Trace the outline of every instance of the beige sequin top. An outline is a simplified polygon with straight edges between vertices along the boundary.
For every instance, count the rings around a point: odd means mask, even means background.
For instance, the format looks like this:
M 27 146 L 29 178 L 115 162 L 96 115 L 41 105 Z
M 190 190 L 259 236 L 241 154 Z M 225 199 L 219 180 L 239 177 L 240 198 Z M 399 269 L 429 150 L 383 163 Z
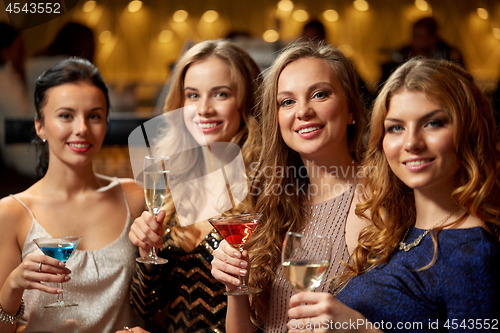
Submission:
M 128 232 L 133 221 L 127 204 L 128 214 L 124 229 L 117 239 L 103 248 L 91 251 L 75 250 L 66 265 L 72 272 L 70 281 L 63 284 L 64 290 L 64 299 L 72 303 L 77 303 L 79 306 L 60 308 L 43 308 L 47 304 L 54 303 L 57 299 L 57 295 L 45 293 L 38 290 L 26 290 L 23 295 L 25 306 L 25 312 L 22 322 L 18 323 L 17 332 L 37 332 L 94 333 L 114 332 L 121 329 L 125 326 L 143 325 L 143 321 L 134 313 L 129 300 L 129 291 L 132 274 L 135 263 L 135 246 L 128 240 Z M 32 226 L 29 232 L 22 250 L 22 261 L 30 253 L 42 253 L 32 239 L 44 237 L 52 237 L 37 220 L 29 208 L 16 197 L 12 196 L 24 206 L 32 217 Z M 118 179 L 116 179 L 106 187 L 117 186 Z
M 311 220 L 304 228 L 301 233 L 305 235 L 319 235 L 331 237 L 333 246 L 332 251 L 332 263 L 329 268 L 325 281 L 331 281 L 331 278 L 342 271 L 344 267 L 340 261 L 348 262 L 349 256 L 344 237 L 345 223 L 352 199 L 354 189 L 352 188 L 336 197 L 316 205 L 311 206 Z M 293 294 L 293 290 L 289 285 L 284 274 L 281 264 L 276 272 L 276 276 L 271 289 L 269 309 L 269 315 L 264 325 L 263 332 L 268 333 L 284 333 L 288 331 L 286 325 L 289 320 L 287 314 L 289 307 L 289 299 Z M 320 292 L 332 292 L 331 283 L 324 283 L 314 291 Z M 317 248 L 316 251 L 321 252 L 322 248 Z

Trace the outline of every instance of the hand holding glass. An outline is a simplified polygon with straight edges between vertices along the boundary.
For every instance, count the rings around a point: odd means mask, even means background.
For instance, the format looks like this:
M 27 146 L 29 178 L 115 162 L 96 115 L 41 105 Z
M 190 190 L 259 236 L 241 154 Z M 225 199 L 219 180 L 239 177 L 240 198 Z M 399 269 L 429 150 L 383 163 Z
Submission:
M 80 236 L 67 236 L 63 237 L 58 237 L 42 238 L 34 239 L 34 241 L 43 253 L 46 255 L 66 263 L 69 258 L 79 243 L 82 237 Z M 76 306 L 79 304 L 65 302 L 63 296 L 62 291 L 58 296 L 58 302 L 50 304 L 43 306 L 46 308 L 63 307 L 67 307 Z M 58 287 L 63 291 L 62 283 L 58 283 Z
M 244 214 L 240 215 L 232 215 L 209 219 L 208 220 L 219 233 L 229 244 L 239 250 L 241 254 L 246 243 L 255 229 L 261 216 L 260 214 Z M 262 289 L 250 287 L 247 286 L 244 278 L 239 276 L 241 283 L 235 291 L 227 292 L 224 295 L 246 295 L 258 293 L 262 291 Z
M 170 160 L 168 156 L 145 156 L 144 161 L 143 174 L 145 197 L 146 203 L 150 212 L 155 218 L 164 204 L 165 200 L 168 182 L 168 176 L 170 168 Z M 136 258 L 137 262 L 145 264 L 164 264 L 168 262 L 168 260 L 157 256 L 155 247 L 151 247 L 149 255 L 145 257 Z
M 288 232 L 283 243 L 282 262 L 284 273 L 290 285 L 295 292 L 312 291 L 320 286 L 327 273 L 330 264 L 331 256 L 331 243 L 329 237 L 317 236 L 306 236 L 296 233 Z

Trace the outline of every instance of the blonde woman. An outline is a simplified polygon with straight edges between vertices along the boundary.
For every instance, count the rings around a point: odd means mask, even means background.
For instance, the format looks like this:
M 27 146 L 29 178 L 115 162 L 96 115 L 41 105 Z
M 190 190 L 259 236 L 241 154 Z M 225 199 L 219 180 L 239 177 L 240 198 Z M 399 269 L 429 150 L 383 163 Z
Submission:
M 169 197 L 164 208 L 166 214 L 160 213 L 155 221 L 147 211 L 133 223 L 129 237 L 131 241 L 140 248 L 141 255 L 146 255 L 152 245 L 161 248 L 158 255 L 169 260 L 167 264 L 155 267 L 148 267 L 137 264 L 131 296 L 136 310 L 145 318 L 155 317 L 156 324 L 169 331 L 225 332 L 226 298 L 223 285 L 210 275 L 212 255 L 222 238 L 206 220 L 186 227 L 179 226 L 179 209 L 184 216 L 196 216 L 204 205 L 196 188 L 186 187 L 182 206 L 175 209 L 173 200 Z M 178 147 L 202 145 L 218 142 L 231 142 L 240 146 L 245 162 L 249 163 L 256 158 L 260 145 L 260 138 L 257 121 L 254 115 L 255 91 L 258 86 L 259 69 L 248 53 L 233 43 L 221 40 L 200 42 L 188 51 L 178 60 L 171 79 L 171 89 L 166 99 L 164 110 L 167 112 L 184 106 L 184 117 L 176 124 L 170 124 L 166 138 L 156 144 L 156 154 L 168 155 Z M 201 148 L 185 151 L 180 159 L 171 159 L 171 176 L 178 180 L 186 175 L 204 175 L 211 171 L 210 159 Z M 238 211 L 249 210 L 243 203 Z M 193 105 L 197 108 L 186 107 Z
M 359 246 L 353 255 L 354 265 L 343 277 L 350 280 L 338 296 L 298 294 L 291 299 L 290 324 L 291 332 L 298 332 L 308 323 L 357 321 L 356 329 L 360 331 L 408 332 L 437 331 L 474 331 L 496 329 L 500 324 L 500 269 L 498 265 L 500 258 L 500 207 L 500 153 L 497 146 L 494 117 L 488 101 L 474 83 L 471 75 L 462 68 L 450 62 L 427 59 L 412 59 L 396 70 L 387 81 L 375 103 L 371 120 L 371 129 L 365 168 L 375 167 L 379 170 L 378 177 L 368 178 L 368 193 L 372 195 L 358 207 L 359 214 L 370 211 L 371 223 L 360 235 Z M 314 332 L 341 331 L 352 326 L 331 325 Z
M 230 290 L 239 285 L 238 276 L 249 276 L 249 283 L 264 290 L 250 299 L 246 296 L 230 296 L 228 300 L 227 332 L 254 332 L 258 326 L 265 332 L 286 332 L 288 302 L 292 294 L 292 290 L 285 278 L 281 264 L 281 251 L 286 232 L 292 231 L 310 235 L 316 234 L 330 237 L 334 243 L 333 261 L 326 276 L 329 282 L 319 287 L 318 291 L 329 291 L 331 278 L 343 271 L 342 261 L 347 261 L 357 244 L 358 231 L 363 227 L 363 222 L 354 213 L 359 153 L 361 152 L 361 135 L 365 117 L 363 105 L 357 85 L 358 79 L 349 60 L 338 50 L 328 45 L 311 43 L 294 43 L 285 48 L 265 73 L 261 91 L 260 109 L 264 150 L 258 162 L 253 164 L 255 176 L 252 182 L 252 192 L 256 197 L 256 211 L 264 214 L 242 257 L 224 241 L 214 254 L 212 274 Z

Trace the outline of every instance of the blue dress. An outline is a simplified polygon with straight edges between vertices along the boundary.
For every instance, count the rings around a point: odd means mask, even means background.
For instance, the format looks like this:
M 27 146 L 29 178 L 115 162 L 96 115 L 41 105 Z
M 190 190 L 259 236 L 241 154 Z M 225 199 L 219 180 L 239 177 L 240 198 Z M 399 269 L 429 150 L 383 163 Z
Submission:
M 421 244 L 406 252 L 397 247 L 391 255 L 387 263 L 378 266 L 362 275 L 354 277 L 337 296 L 340 301 L 364 315 L 374 326 L 385 332 L 437 332 L 442 331 L 465 332 L 487 331 L 500 328 L 500 243 L 482 227 L 466 229 L 445 229 L 439 234 L 437 262 L 428 269 L 418 270 L 431 262 L 433 255 L 433 242 L 429 234 L 423 238 Z M 425 231 L 411 227 L 405 240 L 407 244 L 412 242 Z

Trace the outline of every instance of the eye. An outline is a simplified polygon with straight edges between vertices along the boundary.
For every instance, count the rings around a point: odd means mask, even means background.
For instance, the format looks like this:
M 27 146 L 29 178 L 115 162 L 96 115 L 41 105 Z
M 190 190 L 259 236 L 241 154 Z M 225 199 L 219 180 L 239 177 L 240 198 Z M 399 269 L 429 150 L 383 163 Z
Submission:
M 196 93 L 189 93 L 186 95 L 188 99 L 195 99 L 199 97 L 200 96 Z
M 215 95 L 215 97 L 223 98 L 227 98 L 228 96 L 229 95 L 225 92 L 217 92 Z
M 431 120 L 425 125 L 431 128 L 439 128 L 444 126 L 444 122 L 440 120 Z
M 398 125 L 392 125 L 388 127 L 387 127 L 385 131 L 387 132 L 385 133 L 396 133 L 402 131 L 404 128 L 402 126 Z
M 89 117 L 89 119 L 94 120 L 101 120 L 102 118 L 100 114 L 91 114 Z
M 65 120 L 72 118 L 70 117 L 72 116 L 68 113 L 62 113 L 58 116 L 61 118 Z
M 295 102 L 293 100 L 289 99 L 285 99 L 280 102 L 279 101 L 279 106 L 281 107 L 285 107 L 293 105 Z
M 312 97 L 314 99 L 322 99 L 327 97 L 329 95 L 325 92 L 323 91 L 319 91 L 315 93 L 314 93 Z

